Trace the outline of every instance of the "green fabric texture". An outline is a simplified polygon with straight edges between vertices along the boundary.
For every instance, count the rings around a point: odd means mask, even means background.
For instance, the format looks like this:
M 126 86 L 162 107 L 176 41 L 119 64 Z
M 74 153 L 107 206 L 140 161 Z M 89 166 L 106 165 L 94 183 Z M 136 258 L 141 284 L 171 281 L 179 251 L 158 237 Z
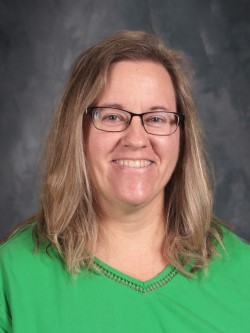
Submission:
M 96 263 L 100 270 L 89 272 L 83 271 L 75 277 L 71 277 L 67 271 L 63 262 L 56 252 L 43 246 L 38 253 L 34 253 L 34 244 L 32 238 L 32 227 L 26 227 L 0 247 L 0 332 L 29 333 L 59 333 L 102 332 L 117 333 L 198 332 L 250 332 L 250 246 L 229 231 L 225 231 L 224 237 L 225 253 L 220 248 L 221 257 L 211 260 L 207 276 L 201 271 L 195 274 L 193 279 L 187 278 L 169 266 L 157 276 L 150 280 L 145 282 L 132 278 L 114 269 L 97 259 Z

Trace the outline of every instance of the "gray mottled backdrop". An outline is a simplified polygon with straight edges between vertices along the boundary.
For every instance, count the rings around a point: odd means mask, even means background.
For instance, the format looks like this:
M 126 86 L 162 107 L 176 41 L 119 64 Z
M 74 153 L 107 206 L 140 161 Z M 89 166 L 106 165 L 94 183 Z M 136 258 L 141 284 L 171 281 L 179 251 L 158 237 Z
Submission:
M 250 240 L 250 206 L 249 202 L 250 180 L 249 166 L 250 162 L 250 110 L 249 106 L 250 90 L 250 1 L 246 0 L 233 1 L 229 0 L 79 0 L 72 1 L 62 0 L 41 1 L 37 0 L 0 0 L 0 42 L 1 52 L 0 75 L 1 120 L 0 124 L 1 136 L 0 146 L 1 152 L 0 214 L 1 218 L 0 229 L 1 237 L 17 224 L 36 210 L 38 199 L 39 177 L 38 165 L 42 143 L 48 131 L 55 106 L 60 97 L 72 63 L 76 56 L 84 49 L 110 33 L 123 29 L 145 30 L 157 34 L 170 46 L 184 51 L 191 61 L 195 75 L 194 87 L 197 105 L 207 138 L 208 148 L 214 162 L 216 181 L 215 213 L 235 225 L 235 231 L 245 238 Z

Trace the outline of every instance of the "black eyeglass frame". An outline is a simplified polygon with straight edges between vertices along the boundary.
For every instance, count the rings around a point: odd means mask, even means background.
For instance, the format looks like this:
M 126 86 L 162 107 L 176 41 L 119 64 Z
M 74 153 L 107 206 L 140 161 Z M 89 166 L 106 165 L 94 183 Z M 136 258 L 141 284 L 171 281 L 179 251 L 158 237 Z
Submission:
M 122 132 L 126 130 L 129 126 L 131 122 L 133 117 L 137 116 L 140 117 L 142 125 L 146 133 L 153 135 L 162 136 L 169 136 L 175 133 L 180 125 L 184 123 L 185 117 L 186 116 L 178 112 L 173 112 L 161 110 L 158 111 L 176 115 L 178 120 L 177 123 L 175 131 L 170 134 L 157 134 L 148 132 L 144 124 L 143 117 L 144 115 L 152 113 L 152 111 L 147 112 L 143 113 L 140 114 L 131 112 L 120 108 L 112 107 L 104 106 L 106 107 L 98 106 L 89 106 L 91 107 L 87 107 L 84 113 L 86 115 L 91 116 L 92 120 L 92 122 L 95 128 L 101 131 L 108 132 Z M 99 108 L 104 109 L 110 109 L 119 110 L 125 112 L 127 112 L 131 117 L 125 128 L 122 130 L 118 130 L 114 131 L 104 130 L 97 127 L 96 126 L 94 120 L 94 110 Z

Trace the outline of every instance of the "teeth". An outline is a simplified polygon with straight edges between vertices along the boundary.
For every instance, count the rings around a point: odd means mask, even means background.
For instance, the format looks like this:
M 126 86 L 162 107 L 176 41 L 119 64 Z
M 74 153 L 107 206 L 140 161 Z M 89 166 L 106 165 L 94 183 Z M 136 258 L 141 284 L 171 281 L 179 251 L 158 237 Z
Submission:
M 152 164 L 152 161 L 148 160 L 115 160 L 114 162 L 120 165 L 133 168 L 141 168 L 146 167 Z

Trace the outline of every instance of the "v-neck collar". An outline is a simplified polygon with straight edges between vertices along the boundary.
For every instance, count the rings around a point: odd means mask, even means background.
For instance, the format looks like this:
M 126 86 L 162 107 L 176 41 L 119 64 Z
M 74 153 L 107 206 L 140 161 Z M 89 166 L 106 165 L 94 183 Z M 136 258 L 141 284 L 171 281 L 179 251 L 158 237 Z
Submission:
M 168 265 L 164 270 L 151 279 L 144 281 L 139 280 L 121 272 L 95 257 L 94 262 L 97 267 L 102 273 L 103 275 L 117 283 L 134 290 L 140 293 L 145 294 L 151 293 L 161 288 L 171 281 L 175 277 L 178 272 L 172 265 Z

